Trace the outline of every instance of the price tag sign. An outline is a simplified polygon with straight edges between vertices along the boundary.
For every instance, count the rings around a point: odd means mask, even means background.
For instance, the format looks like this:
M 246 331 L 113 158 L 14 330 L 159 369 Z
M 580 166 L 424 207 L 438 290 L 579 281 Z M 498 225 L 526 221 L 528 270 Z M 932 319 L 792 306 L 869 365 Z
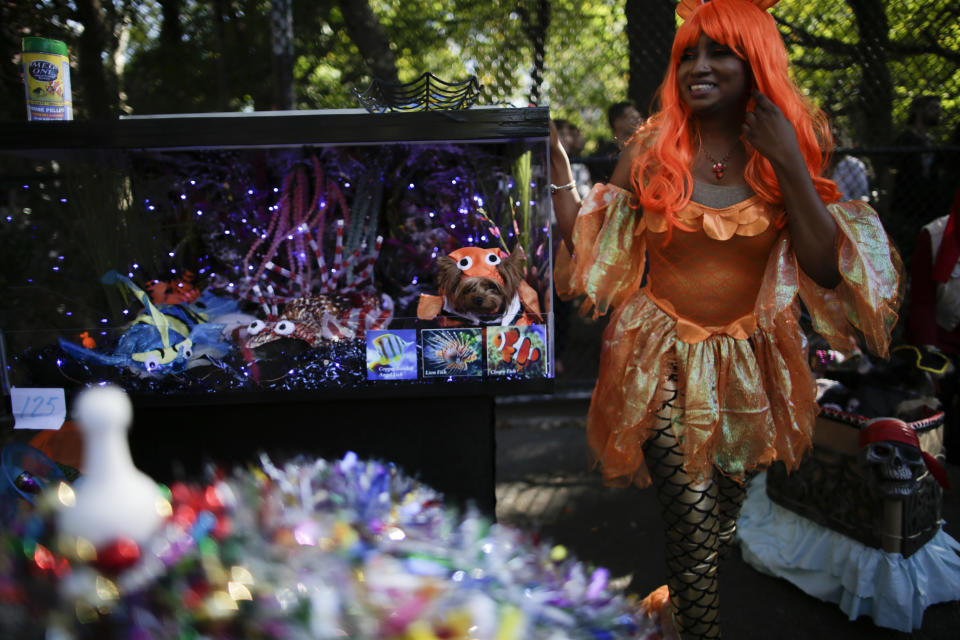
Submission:
M 12 387 L 11 392 L 11 400 L 15 429 L 35 429 L 56 430 L 60 429 L 64 422 L 67 415 L 64 388 L 24 388 Z

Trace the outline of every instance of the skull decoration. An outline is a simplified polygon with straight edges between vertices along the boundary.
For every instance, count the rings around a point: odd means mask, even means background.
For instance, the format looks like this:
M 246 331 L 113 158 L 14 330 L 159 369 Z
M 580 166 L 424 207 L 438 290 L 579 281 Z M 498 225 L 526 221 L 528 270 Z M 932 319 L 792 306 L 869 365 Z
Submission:
M 917 489 L 917 480 L 925 470 L 925 464 L 920 449 L 908 444 L 892 441 L 880 441 L 870 443 L 860 449 L 858 457 L 861 467 L 865 469 L 869 486 L 883 499 L 902 500 L 914 494 Z
M 868 484 L 882 499 L 903 500 L 914 494 L 918 488 L 917 481 L 927 469 L 944 488 L 949 488 L 944 470 L 934 458 L 921 450 L 919 440 L 914 429 L 901 420 L 894 418 L 875 418 L 859 434 L 860 451 L 857 458 L 865 472 Z

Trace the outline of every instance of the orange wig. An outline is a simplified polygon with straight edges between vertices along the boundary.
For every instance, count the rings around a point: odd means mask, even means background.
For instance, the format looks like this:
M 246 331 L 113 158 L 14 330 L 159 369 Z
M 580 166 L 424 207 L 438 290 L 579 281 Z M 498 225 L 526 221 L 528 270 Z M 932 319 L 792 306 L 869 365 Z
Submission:
M 753 86 L 777 105 L 794 127 L 801 152 L 819 195 L 826 203 L 838 200 L 839 193 L 834 182 L 821 176 L 822 169 L 828 165 L 833 143 L 826 115 L 803 95 L 789 76 L 787 53 L 773 16 L 746 0 L 713 0 L 698 6 L 678 29 L 674 40 L 667 74 L 658 92 L 660 108 L 637 133 L 637 137 L 652 136 L 653 142 L 646 153 L 640 153 L 634 162 L 632 174 L 643 208 L 664 210 L 671 225 L 681 227 L 674 215 L 688 203 L 693 185 L 691 170 L 698 133 L 691 123 L 691 113 L 680 97 L 677 72 L 683 50 L 695 45 L 701 34 L 729 47 L 748 64 Z M 746 144 L 748 155 L 745 177 L 750 186 L 765 202 L 782 206 L 783 198 L 771 164 L 752 147 Z M 747 110 L 755 107 L 755 99 L 749 98 Z

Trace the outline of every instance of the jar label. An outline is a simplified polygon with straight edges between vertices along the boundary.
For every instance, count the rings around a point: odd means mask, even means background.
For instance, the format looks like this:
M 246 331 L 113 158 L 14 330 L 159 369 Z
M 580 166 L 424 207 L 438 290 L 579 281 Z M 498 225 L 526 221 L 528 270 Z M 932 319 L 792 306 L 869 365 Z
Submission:
M 72 120 L 73 115 L 69 68 L 67 56 L 46 53 L 24 52 L 22 56 L 23 61 L 28 120 Z

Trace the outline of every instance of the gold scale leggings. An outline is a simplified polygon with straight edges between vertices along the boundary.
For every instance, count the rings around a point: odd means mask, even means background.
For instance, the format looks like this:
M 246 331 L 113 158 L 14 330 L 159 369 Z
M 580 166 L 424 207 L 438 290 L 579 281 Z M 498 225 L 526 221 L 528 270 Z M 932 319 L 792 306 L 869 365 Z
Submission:
M 673 422 L 682 419 L 682 402 L 678 402 L 676 364 L 660 385 L 662 403 L 657 414 L 658 422 L 655 432 L 644 444 L 644 454 L 658 497 L 665 526 L 666 554 L 670 608 L 675 627 L 683 640 L 720 638 L 718 578 L 719 561 L 729 550 L 732 544 L 737 520 L 746 492 L 746 483 L 740 484 L 717 472 L 712 479 L 693 483 L 683 470 L 683 457 L 672 427 Z

